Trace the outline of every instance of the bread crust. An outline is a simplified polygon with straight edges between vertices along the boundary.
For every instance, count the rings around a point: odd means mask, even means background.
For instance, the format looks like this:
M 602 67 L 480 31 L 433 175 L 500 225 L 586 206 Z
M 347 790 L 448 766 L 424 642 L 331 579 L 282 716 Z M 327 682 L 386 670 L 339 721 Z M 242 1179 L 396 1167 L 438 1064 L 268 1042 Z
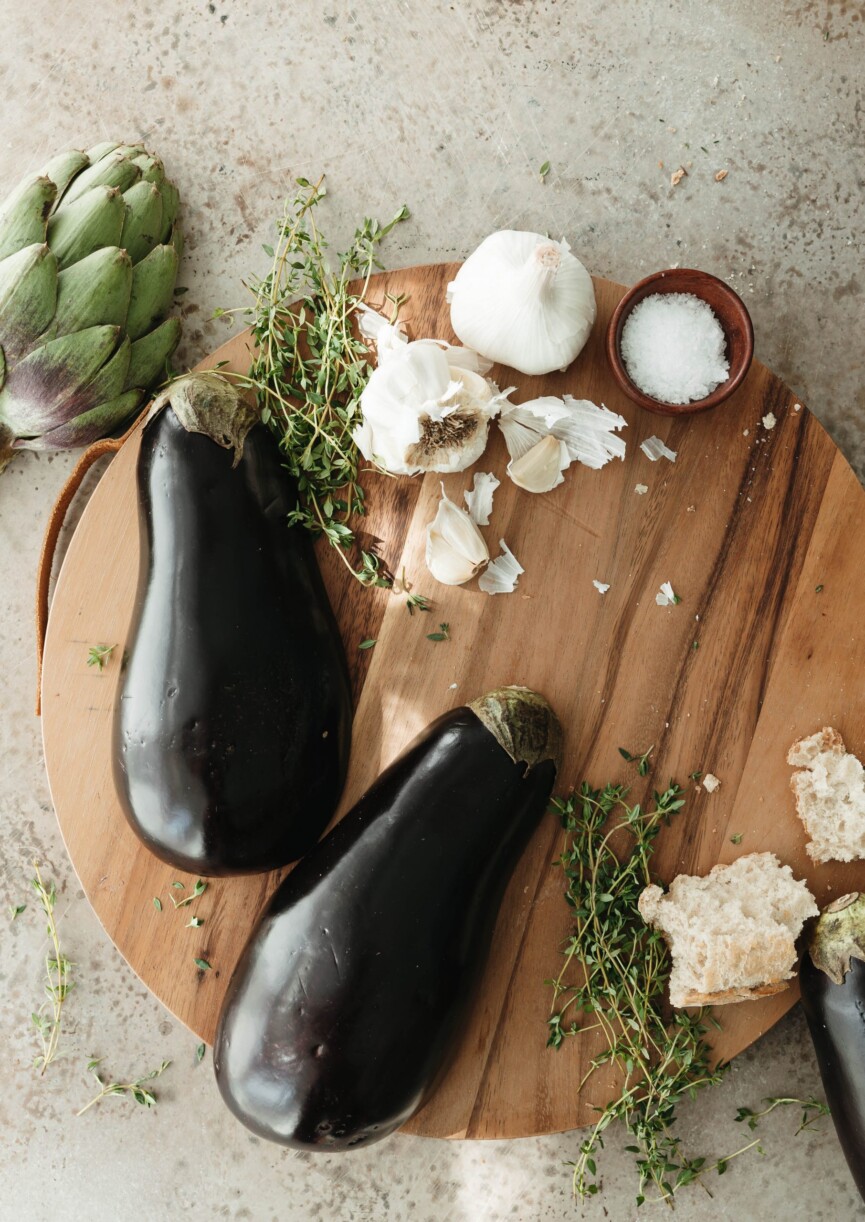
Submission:
M 838 754 L 846 754 L 846 748 L 840 733 L 832 727 L 823 727 L 819 732 L 799 739 L 788 750 L 786 759 L 788 764 L 795 767 L 807 767 L 817 755 L 827 752 Z
M 676 1008 L 725 1005 L 743 1001 L 756 1000 L 775 995 L 788 989 L 791 981 L 787 980 L 756 986 L 748 989 L 734 988 L 723 990 L 713 993 L 701 993 L 690 990 L 671 1000 L 671 1004 Z

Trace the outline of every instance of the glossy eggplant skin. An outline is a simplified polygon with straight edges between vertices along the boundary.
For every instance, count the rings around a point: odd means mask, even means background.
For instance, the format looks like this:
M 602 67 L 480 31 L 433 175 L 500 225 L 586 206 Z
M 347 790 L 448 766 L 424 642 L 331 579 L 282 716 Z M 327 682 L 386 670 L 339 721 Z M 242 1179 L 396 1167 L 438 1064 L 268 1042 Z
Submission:
M 402 1125 L 428 1097 L 448 1062 L 483 971 L 498 910 L 509 877 L 548 804 L 557 770 L 551 758 L 531 768 L 513 761 L 471 709 L 463 706 L 442 716 L 380 776 L 371 789 L 281 884 L 242 956 L 228 989 L 214 1049 L 214 1065 L 221 1094 L 235 1115 L 256 1134 L 288 1146 L 327 1153 L 380 1140 Z
M 860 1195 L 865 1199 L 865 962 L 854 957 L 842 983 L 838 984 L 814 964 L 806 950 L 800 969 L 800 980 L 802 1003 L 809 1026 L 826 1095 L 841 1146 Z
M 301 857 L 321 835 L 338 803 L 347 769 L 351 731 L 351 695 L 344 651 L 307 531 L 286 522 L 297 501 L 295 484 L 282 467 L 278 446 L 262 425 L 251 428 L 236 468 L 231 453 L 203 434 L 186 431 L 169 406 L 144 426 L 137 472 L 141 536 L 141 567 L 137 602 L 115 720 L 114 759 L 116 786 L 132 829 L 156 855 L 179 869 L 207 876 L 269 871 Z

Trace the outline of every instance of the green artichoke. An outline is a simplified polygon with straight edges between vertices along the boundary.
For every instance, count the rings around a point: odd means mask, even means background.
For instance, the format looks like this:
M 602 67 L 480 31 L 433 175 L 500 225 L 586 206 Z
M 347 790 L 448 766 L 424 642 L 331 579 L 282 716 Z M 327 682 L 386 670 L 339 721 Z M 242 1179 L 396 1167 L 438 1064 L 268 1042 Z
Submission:
M 25 179 L 0 207 L 0 472 L 19 449 L 57 450 L 86 445 L 112 432 L 133 413 L 153 384 L 161 378 L 180 337 L 180 320 L 169 316 L 181 250 L 177 189 L 167 180 L 161 161 L 141 146 L 104 143 L 85 152 L 69 151 L 54 157 L 38 175 Z

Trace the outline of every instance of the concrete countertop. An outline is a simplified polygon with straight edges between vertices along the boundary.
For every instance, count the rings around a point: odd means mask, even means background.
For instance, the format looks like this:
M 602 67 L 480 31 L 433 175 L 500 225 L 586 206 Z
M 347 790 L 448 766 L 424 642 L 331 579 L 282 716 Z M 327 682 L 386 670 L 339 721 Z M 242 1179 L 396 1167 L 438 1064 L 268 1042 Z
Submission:
M 388 266 L 461 258 L 496 227 L 534 228 L 565 235 L 592 272 L 627 283 L 670 263 L 700 267 L 724 278 L 743 296 L 754 318 L 757 357 L 782 376 L 825 425 L 861 476 L 865 467 L 863 208 L 865 13 L 860 5 L 833 0 L 623 1 L 608 7 L 556 0 L 268 3 L 263 0 L 148 0 L 138 5 L 6 0 L 0 62 L 5 91 L 0 194 L 57 150 L 110 138 L 142 139 L 160 153 L 183 196 L 187 244 L 180 280 L 186 328 L 180 363 L 195 362 L 231 332 L 212 311 L 244 304 L 243 278 L 266 271 L 263 250 L 294 176 L 328 173 L 327 234 L 340 243 L 364 215 L 390 216 L 405 200 L 414 216 L 382 250 Z M 568 1167 L 581 1139 L 577 1133 L 507 1142 L 454 1143 L 401 1136 L 347 1157 L 296 1155 L 256 1140 L 233 1120 L 218 1098 L 208 1061 L 195 1065 L 195 1041 L 142 986 L 103 933 L 76 880 L 56 826 L 43 769 L 39 723 L 32 713 L 35 667 L 32 607 L 37 556 L 47 513 L 75 458 L 25 455 L 0 476 L 0 709 L 0 901 L 29 906 L 13 923 L 1 917 L 0 1012 L 6 1043 L 0 1071 L 0 1218 L 106 1221 L 122 1218 L 339 1219 L 629 1219 L 637 1185 L 624 1134 L 612 1130 L 603 1157 L 602 1193 L 579 1209 L 571 1199 Z M 828 1121 L 794 1137 L 800 1109 L 779 1109 L 760 1125 L 764 1156 L 752 1151 L 677 1199 L 678 1219 L 773 1218 L 848 1220 L 865 1216 Z M 733 1119 L 739 1106 L 759 1107 L 764 1096 L 823 1096 L 804 1022 L 798 1008 L 735 1063 L 724 1085 L 681 1107 L 680 1131 L 690 1151 L 716 1158 L 745 1145 L 752 1135 Z M 77 984 L 67 1004 L 66 1056 L 41 1080 L 30 1067 L 35 1049 L 30 1019 L 41 989 L 43 926 L 27 887 L 35 857 L 58 886 L 58 918 Z M 125 1081 L 171 1058 L 154 1111 L 112 1098 L 77 1120 L 74 1113 L 92 1095 L 85 1068 L 89 1054 L 105 1056 L 105 1071 Z M 673 188 L 669 176 L 681 165 L 688 174 Z

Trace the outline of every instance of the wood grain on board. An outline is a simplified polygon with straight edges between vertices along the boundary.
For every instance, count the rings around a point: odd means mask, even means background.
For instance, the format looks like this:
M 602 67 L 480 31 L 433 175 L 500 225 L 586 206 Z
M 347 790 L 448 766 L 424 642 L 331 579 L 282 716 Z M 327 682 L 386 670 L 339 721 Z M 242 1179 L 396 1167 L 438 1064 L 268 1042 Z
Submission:
M 408 616 L 404 597 L 359 588 L 333 550 L 318 550 L 352 670 L 357 702 L 351 765 L 340 816 L 417 732 L 440 713 L 502 683 L 524 683 L 547 694 L 567 730 L 564 785 L 628 780 L 633 801 L 676 778 L 687 786 L 687 804 L 658 841 L 659 876 L 701 871 L 750 851 L 772 850 L 808 882 L 820 902 L 865 884 L 863 866 L 813 865 L 792 805 L 785 752 L 794 739 L 830 723 L 840 729 L 850 749 L 865 753 L 865 567 L 861 562 L 865 497 L 848 464 L 819 424 L 772 373 L 756 363 L 733 399 L 713 412 L 678 420 L 644 414 L 616 391 L 602 354 L 605 324 L 624 289 L 597 279 L 598 319 L 588 346 L 567 373 L 532 380 L 493 369 L 499 384 L 519 384 L 516 400 L 565 392 L 606 404 L 626 417 L 627 456 L 598 472 L 574 465 L 554 492 L 533 497 L 505 477 L 506 452 L 497 428 L 478 467 L 502 478 L 487 536 L 493 556 L 503 537 L 526 569 L 515 594 L 490 597 L 476 589 L 439 587 L 424 567 L 425 524 L 434 516 L 440 479 L 366 478 L 370 514 L 362 527 L 389 565 L 435 601 L 431 613 Z M 227 980 L 258 914 L 281 875 L 213 880 L 195 906 L 205 925 L 187 929 L 190 908 L 172 909 L 170 882 L 193 883 L 153 858 L 129 831 L 114 793 L 109 748 L 120 666 L 111 662 L 101 674 L 85 665 L 90 644 L 126 642 L 137 578 L 138 546 L 134 478 L 137 434 L 113 461 L 84 512 L 59 576 L 49 623 L 43 682 L 43 723 L 47 768 L 60 826 L 82 885 L 112 939 L 144 982 L 200 1037 L 211 1042 Z M 557 865 L 563 834 L 552 815 L 544 819 L 507 889 L 479 998 L 456 1059 L 437 1092 L 406 1128 L 417 1134 L 509 1138 L 588 1124 L 610 1090 L 609 1079 L 597 1075 L 577 1089 L 597 1045 L 586 1035 L 555 1051 L 545 1046 L 550 989 L 570 922 Z M 373 280 L 373 303 L 392 291 L 411 295 L 403 315 L 413 336 L 451 337 L 445 295 L 454 266 L 431 266 L 384 274 Z M 725 1058 L 739 1052 L 773 1024 L 797 999 L 793 988 L 773 998 L 724 1008 L 715 1047 Z M 676 462 L 647 460 L 638 444 L 656 433 L 678 454 Z M 639 753 L 652 744 L 652 770 L 644 780 L 618 755 L 620 746 Z M 241 370 L 249 359 L 242 335 L 212 355 Z M 713 771 L 722 787 L 710 796 L 687 780 L 692 771 Z M 471 472 L 444 477 L 447 494 L 460 503 Z M 679 606 L 659 607 L 654 597 L 664 580 L 682 597 Z M 441 620 L 450 623 L 450 641 L 428 641 Z M 192 957 L 207 958 L 214 970 L 199 973 Z M 376 648 L 360 653 L 358 643 L 372 636 Z M 769 430 L 760 421 L 771 412 L 778 423 Z M 610 583 L 601 596 L 592 579 Z

